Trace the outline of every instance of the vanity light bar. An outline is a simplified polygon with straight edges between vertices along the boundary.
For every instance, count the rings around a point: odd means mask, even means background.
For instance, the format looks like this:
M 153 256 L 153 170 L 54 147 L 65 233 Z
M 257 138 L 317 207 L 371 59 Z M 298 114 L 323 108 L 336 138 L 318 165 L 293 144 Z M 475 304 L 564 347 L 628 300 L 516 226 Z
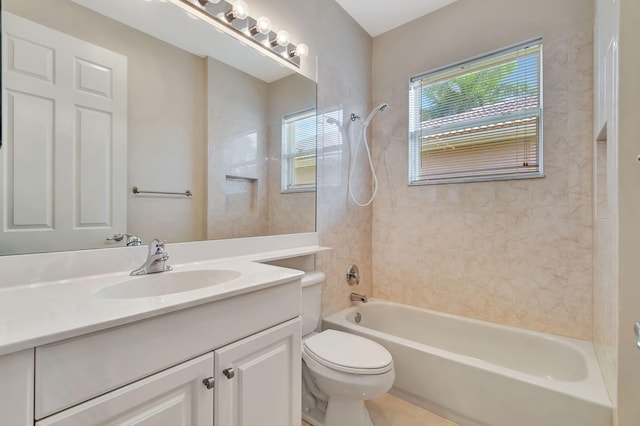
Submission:
M 277 32 L 272 29 L 270 20 L 265 17 L 254 18 L 249 15 L 249 6 L 242 0 L 178 0 L 189 7 L 194 11 L 196 16 L 200 13 L 229 29 L 234 33 L 282 59 L 300 69 L 301 58 L 307 57 L 309 50 L 308 46 L 303 43 L 295 45 L 290 42 L 289 33 L 283 30 Z

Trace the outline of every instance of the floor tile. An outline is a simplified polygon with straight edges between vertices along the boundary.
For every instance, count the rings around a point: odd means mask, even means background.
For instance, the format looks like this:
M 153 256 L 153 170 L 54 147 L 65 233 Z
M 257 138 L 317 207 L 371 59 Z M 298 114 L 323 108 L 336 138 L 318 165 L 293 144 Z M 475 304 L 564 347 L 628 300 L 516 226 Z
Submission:
M 381 397 L 366 402 L 374 426 L 460 426 L 455 423 L 405 401 L 389 394 L 386 394 Z
M 366 402 L 374 426 L 459 426 L 458 424 L 434 414 L 430 412 L 389 394 L 386 394 L 381 397 Z M 301 426 L 312 426 L 302 420 Z

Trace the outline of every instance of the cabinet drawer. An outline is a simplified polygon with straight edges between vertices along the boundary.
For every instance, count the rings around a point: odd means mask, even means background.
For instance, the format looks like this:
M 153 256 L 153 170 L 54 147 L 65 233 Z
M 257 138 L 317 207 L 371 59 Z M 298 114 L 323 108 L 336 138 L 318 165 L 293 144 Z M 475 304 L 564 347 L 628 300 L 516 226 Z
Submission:
M 300 287 L 299 280 L 273 287 L 164 315 L 112 329 L 36 348 L 35 379 L 35 418 L 39 419 L 142 378 L 176 364 L 293 318 L 300 314 Z
M 213 353 L 208 353 L 193 360 L 188 361 L 112 392 L 40 421 L 36 422 L 36 426 L 64 426 L 111 425 L 116 426 L 137 424 L 183 426 L 211 426 L 213 422 L 213 392 L 202 384 L 202 380 L 213 375 Z

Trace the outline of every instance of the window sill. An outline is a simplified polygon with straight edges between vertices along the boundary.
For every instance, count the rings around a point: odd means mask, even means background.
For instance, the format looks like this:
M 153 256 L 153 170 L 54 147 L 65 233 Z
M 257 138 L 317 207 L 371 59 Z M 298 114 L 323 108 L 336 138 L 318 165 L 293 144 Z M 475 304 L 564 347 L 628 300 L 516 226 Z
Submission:
M 544 178 L 545 176 L 543 171 L 540 172 L 517 175 L 493 176 L 467 177 L 461 178 L 455 178 L 432 180 L 409 181 L 407 186 L 439 185 L 438 184 L 467 183 L 478 182 L 497 181 L 512 180 L 533 179 Z

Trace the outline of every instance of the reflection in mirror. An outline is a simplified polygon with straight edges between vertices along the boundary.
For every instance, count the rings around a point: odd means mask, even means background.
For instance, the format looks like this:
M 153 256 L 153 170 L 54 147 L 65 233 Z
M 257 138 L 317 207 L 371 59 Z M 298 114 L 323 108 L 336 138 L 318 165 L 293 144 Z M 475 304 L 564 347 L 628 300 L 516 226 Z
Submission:
M 0 151 L 0 255 L 123 246 L 133 238 L 112 238 L 119 233 L 138 236 L 144 245 L 156 236 L 174 242 L 306 232 L 315 231 L 315 118 L 300 126 L 292 144 L 287 118 L 316 109 L 316 83 L 222 34 L 169 2 L 70 0 L 2 0 L 2 144 Z M 294 191 L 283 189 L 283 173 L 306 177 L 305 185 Z M 93 3 L 113 10 L 94 11 Z M 147 194 L 142 191 L 167 192 L 176 194 Z M 134 185 L 141 193 L 133 194 Z

